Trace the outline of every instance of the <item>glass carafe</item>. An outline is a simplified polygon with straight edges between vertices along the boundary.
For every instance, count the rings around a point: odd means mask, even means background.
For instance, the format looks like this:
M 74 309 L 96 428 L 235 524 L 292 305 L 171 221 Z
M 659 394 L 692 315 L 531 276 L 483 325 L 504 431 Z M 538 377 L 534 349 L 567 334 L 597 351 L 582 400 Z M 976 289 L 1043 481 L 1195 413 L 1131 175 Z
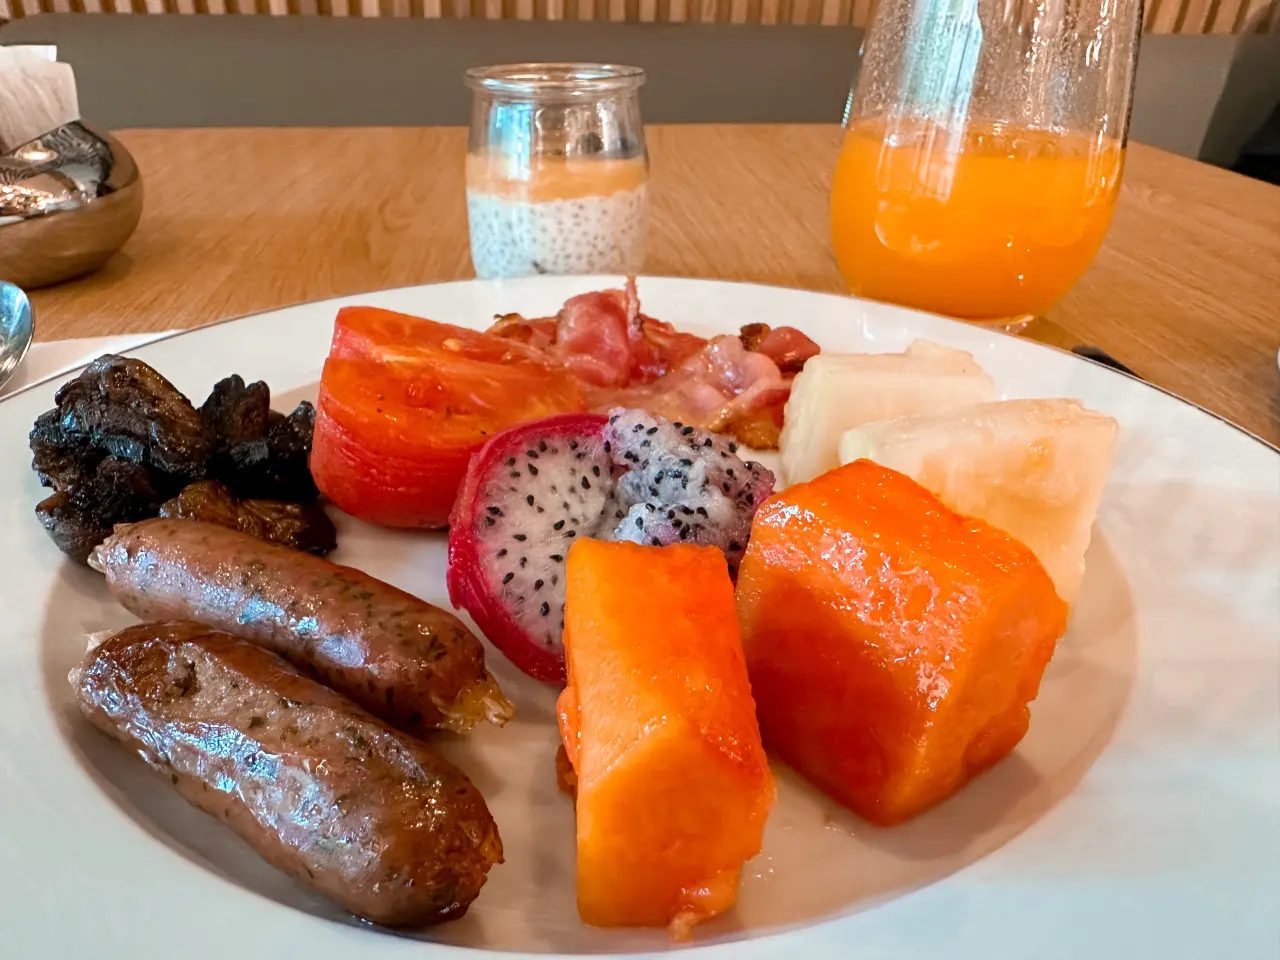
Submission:
M 1119 194 L 1142 14 L 1140 0 L 881 0 L 865 42 L 861 71 L 846 110 L 844 138 L 833 181 L 831 236 L 839 265 L 852 293 L 970 320 L 1014 328 L 1053 305 L 1082 275 L 1102 244 Z

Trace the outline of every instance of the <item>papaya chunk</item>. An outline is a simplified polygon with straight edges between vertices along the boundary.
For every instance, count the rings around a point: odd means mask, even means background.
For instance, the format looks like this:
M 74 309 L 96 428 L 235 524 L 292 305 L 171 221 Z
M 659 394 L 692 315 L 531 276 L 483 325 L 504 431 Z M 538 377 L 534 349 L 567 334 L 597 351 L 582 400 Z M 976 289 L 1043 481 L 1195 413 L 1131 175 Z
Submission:
M 1066 624 L 1067 609 L 1032 550 L 987 523 L 955 513 L 910 478 L 866 460 L 857 460 L 771 498 L 758 510 L 738 581 L 737 600 L 745 652 L 765 745 L 810 781 L 863 818 L 884 826 L 903 822 L 940 802 L 1010 752 L 1024 736 L 1042 675 Z
M 576 784 L 577 888 L 579 916 L 591 925 L 668 927 L 675 939 L 683 939 L 694 924 L 734 906 L 742 863 L 757 853 L 776 788 L 762 747 L 740 639 L 732 586 L 723 553 L 712 547 L 677 545 L 661 547 L 583 539 L 569 550 L 566 568 L 565 642 L 568 683 L 557 704 L 566 757 Z

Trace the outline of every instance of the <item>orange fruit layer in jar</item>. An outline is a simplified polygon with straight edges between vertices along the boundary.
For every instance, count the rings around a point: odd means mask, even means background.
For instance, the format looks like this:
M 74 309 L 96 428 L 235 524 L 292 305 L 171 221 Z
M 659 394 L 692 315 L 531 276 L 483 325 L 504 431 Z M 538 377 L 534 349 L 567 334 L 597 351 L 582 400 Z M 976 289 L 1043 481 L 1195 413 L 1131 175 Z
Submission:
M 622 158 L 579 156 L 536 155 L 531 157 L 517 157 L 507 153 L 477 152 L 468 155 L 466 161 L 466 181 L 468 191 L 532 203 L 606 196 L 622 191 L 632 191 L 644 186 L 647 180 L 647 164 L 644 157 Z
M 834 174 L 831 216 L 833 248 L 842 273 L 854 294 L 967 319 L 996 320 L 1043 313 L 1069 290 L 1095 257 L 1108 228 L 1118 194 L 1125 152 L 1118 140 L 999 124 L 971 124 L 958 131 L 930 121 L 856 121 L 846 132 Z

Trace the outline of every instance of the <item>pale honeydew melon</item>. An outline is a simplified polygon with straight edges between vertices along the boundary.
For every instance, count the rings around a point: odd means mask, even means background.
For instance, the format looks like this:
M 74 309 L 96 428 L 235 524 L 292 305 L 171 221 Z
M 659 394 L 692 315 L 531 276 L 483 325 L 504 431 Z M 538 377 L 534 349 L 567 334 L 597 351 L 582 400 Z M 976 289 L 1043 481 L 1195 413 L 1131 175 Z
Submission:
M 971 354 L 966 351 L 921 339 L 916 339 L 908 346 L 902 355 L 911 359 L 925 362 L 940 368 L 944 368 L 954 373 L 987 375 Z
M 970 353 L 917 339 L 901 354 L 820 354 L 809 359 L 795 379 L 787 405 L 779 444 L 782 469 L 788 483 L 805 482 L 839 465 L 838 446 L 842 433 L 861 424 L 912 414 L 925 414 L 996 399 L 995 386 Z
M 937 495 L 952 510 L 982 519 L 1018 539 L 1034 552 L 1051 577 L 1061 598 L 1069 604 L 1077 594 L 1084 572 L 1084 557 L 1112 461 L 1118 430 L 1117 421 L 1069 399 L 1029 399 L 984 403 L 931 415 L 907 416 L 863 425 L 844 433 L 839 444 L 840 463 L 866 458 L 907 475 Z

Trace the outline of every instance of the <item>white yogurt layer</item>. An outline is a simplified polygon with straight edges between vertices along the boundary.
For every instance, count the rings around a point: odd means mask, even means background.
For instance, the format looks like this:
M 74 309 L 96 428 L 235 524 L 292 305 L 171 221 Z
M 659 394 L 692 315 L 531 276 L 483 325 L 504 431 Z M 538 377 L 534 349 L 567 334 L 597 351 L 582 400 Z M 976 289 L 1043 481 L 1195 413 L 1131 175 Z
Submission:
M 467 200 L 472 256 L 478 278 L 510 277 L 543 274 L 640 273 L 644 261 L 646 241 L 647 187 L 643 185 L 607 195 L 533 202 L 467 189 Z

